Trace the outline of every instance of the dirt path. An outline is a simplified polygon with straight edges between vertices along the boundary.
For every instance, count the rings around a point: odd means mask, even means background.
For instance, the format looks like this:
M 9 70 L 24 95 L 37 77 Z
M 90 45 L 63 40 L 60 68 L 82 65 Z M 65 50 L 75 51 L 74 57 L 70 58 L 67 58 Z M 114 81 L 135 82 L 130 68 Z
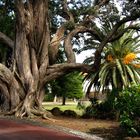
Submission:
M 0 140 L 85 140 L 81 138 L 76 136 L 71 135 L 58 131 L 48 128 L 44 127 L 36 126 L 24 123 L 18 122 L 12 120 L 0 119 Z

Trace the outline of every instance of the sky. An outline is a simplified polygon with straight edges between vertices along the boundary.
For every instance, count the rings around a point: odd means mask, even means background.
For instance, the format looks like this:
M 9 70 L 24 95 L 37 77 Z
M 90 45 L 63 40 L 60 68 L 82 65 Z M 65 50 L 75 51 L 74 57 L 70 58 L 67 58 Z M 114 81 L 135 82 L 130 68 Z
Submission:
M 85 59 L 85 58 L 90 56 L 94 54 L 91 53 L 94 53 L 90 50 L 86 50 L 88 51 L 81 52 L 81 53 L 77 55 L 76 53 L 76 62 L 78 63 L 82 63 Z

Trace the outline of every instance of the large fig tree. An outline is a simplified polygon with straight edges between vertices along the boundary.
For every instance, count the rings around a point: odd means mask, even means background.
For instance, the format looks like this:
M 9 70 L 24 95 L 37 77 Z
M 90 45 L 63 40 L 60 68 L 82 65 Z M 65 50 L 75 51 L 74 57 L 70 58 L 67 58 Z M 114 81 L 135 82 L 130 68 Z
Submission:
M 43 99 L 45 90 L 44 88 L 46 83 L 60 76 L 73 70 L 85 71 L 86 72 L 90 71 L 95 72 L 99 68 L 101 60 L 102 51 L 108 42 L 112 42 L 120 37 L 129 29 L 138 29 L 140 28 L 132 23 L 123 30 L 120 30 L 121 25 L 125 24 L 126 22 L 133 21 L 139 18 L 140 14 L 139 9 L 131 9 L 134 11 L 128 11 L 127 6 L 123 16 L 120 16 L 121 14 L 114 5 L 113 1 L 105 0 L 86 0 L 88 1 L 78 0 L 74 1 L 70 0 L 0 0 L 0 7 L 5 7 L 1 10 L 5 10 L 7 12 L 6 16 L 10 16 L 13 15 L 11 19 L 15 20 L 15 25 L 12 27 L 15 28 L 14 36 L 12 36 L 12 39 L 7 36 L 4 31 L 0 33 L 0 42 L 4 44 L 12 49 L 12 55 L 11 60 L 12 63 L 10 67 L 0 64 L 0 105 L 1 113 L 6 114 L 13 114 L 18 117 L 28 116 L 29 117 L 34 114 L 39 115 L 43 115 L 42 104 Z M 74 42 L 78 42 L 79 36 L 84 37 L 84 35 L 89 36 L 88 38 L 97 43 L 94 48 L 94 57 L 92 65 L 77 64 L 75 60 L 75 56 L 73 46 Z M 62 50 L 62 45 L 65 52 L 66 58 L 66 62 L 59 64 L 57 62 L 57 55 L 61 46 Z M 105 25 L 105 18 L 113 22 L 113 26 L 106 35 L 99 27 Z M 115 18 L 114 13 L 118 15 Z M 123 3 L 119 4 L 124 7 Z M 131 3 L 135 4 L 132 0 Z M 129 2 L 125 3 L 129 5 Z M 100 23 L 100 26 L 97 25 Z

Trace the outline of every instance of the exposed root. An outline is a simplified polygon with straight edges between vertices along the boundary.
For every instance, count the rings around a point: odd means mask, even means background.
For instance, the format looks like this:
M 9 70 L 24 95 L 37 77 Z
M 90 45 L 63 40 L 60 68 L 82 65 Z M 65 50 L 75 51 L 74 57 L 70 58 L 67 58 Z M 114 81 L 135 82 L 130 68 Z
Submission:
M 44 113 L 42 116 L 43 119 L 46 119 L 53 122 L 56 122 L 56 119 L 53 119 L 49 117 L 47 117 L 47 113 Z
M 34 118 L 36 116 L 40 116 L 44 119 L 46 119 L 53 122 L 54 122 L 58 121 L 52 118 L 53 116 L 51 113 L 45 110 L 44 111 L 41 107 L 41 110 L 37 109 L 33 108 L 35 109 L 29 108 L 29 106 L 26 106 L 22 100 L 18 106 L 10 111 L 6 112 L 0 112 L 0 115 L 5 115 L 3 116 L 8 115 L 13 115 L 18 118 L 28 117 L 29 118 Z
M 45 119 L 49 120 L 53 122 L 56 122 L 56 120 L 52 118 L 52 114 L 50 112 L 46 111 L 44 111 L 32 110 L 31 112 L 36 115 L 38 116 L 42 116 L 43 119 Z
M 51 112 L 42 111 L 34 110 L 32 109 L 30 113 L 30 115 L 24 110 L 26 109 L 22 110 L 21 111 L 21 107 L 19 110 L 19 107 L 16 107 L 16 108 L 8 112 L 0 112 L 0 115 L 5 115 L 3 116 L 8 115 L 13 115 L 18 118 L 20 118 L 27 117 L 31 119 L 35 117 L 36 116 L 40 116 L 44 119 L 46 119 L 53 122 L 56 122 L 57 120 L 52 118 L 52 114 L 49 113 Z

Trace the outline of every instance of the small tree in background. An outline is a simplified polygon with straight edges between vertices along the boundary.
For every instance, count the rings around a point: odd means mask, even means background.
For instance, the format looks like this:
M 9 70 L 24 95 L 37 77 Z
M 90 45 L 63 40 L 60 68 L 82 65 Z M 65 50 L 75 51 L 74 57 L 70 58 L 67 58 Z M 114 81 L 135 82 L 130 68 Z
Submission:
M 52 82 L 52 92 L 53 94 L 59 96 L 57 97 L 62 97 L 62 104 L 65 105 L 66 99 L 67 98 L 74 98 L 78 99 L 82 97 L 83 95 L 82 79 L 81 75 L 77 72 L 72 72 L 74 73 L 67 74 L 59 78 Z

